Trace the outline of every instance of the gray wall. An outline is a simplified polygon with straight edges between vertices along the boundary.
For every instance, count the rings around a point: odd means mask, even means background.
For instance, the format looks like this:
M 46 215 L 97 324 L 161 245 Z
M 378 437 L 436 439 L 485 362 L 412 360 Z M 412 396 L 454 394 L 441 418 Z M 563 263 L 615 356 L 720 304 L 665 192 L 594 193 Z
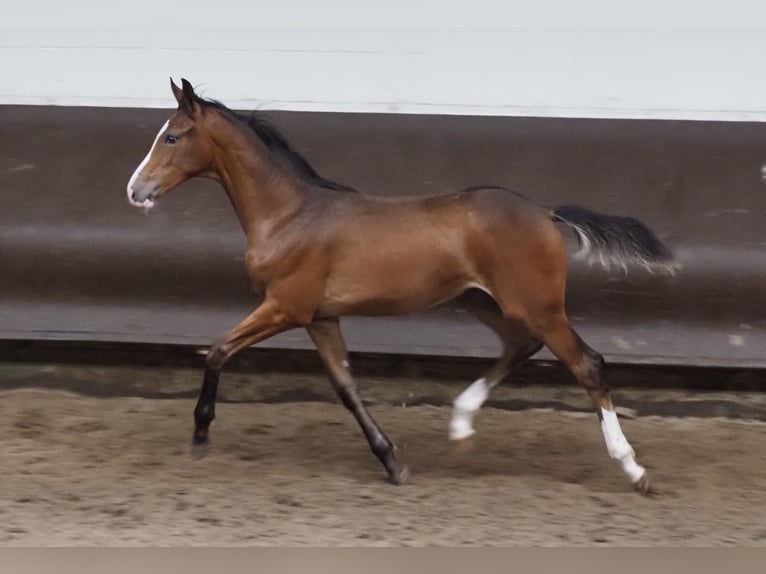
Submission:
M 183 76 L 233 107 L 336 112 L 375 112 L 515 116 L 695 119 L 734 121 L 766 120 L 766 37 L 759 26 L 766 20 L 766 7 L 735 0 L 714 5 L 690 1 L 618 3 L 605 0 L 514 2 L 478 0 L 470 3 L 392 0 L 375 9 L 368 3 L 345 0 L 286 0 L 277 3 L 221 0 L 205 9 L 194 9 L 187 2 L 139 0 L 108 6 L 94 0 L 71 0 L 67 2 L 40 1 L 14 4 L 0 24 L 0 104 L 79 105 L 130 107 L 167 107 L 171 101 L 166 78 Z

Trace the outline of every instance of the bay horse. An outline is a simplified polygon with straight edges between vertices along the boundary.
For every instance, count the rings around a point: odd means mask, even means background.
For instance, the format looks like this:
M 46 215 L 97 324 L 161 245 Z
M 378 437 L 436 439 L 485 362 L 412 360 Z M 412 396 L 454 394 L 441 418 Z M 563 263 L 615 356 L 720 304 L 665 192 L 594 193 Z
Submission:
M 401 484 L 408 476 L 408 468 L 398 460 L 394 446 L 359 399 L 338 318 L 351 315 L 377 316 L 418 312 L 455 299 L 495 332 L 503 343 L 504 352 L 487 374 L 466 388 L 454 401 L 449 437 L 459 441 L 473 435 L 472 419 L 492 390 L 514 367 L 546 345 L 589 393 L 599 418 L 609 455 L 617 460 L 638 491 L 648 493 L 648 472 L 636 462 L 634 451 L 622 432 L 604 377 L 604 358 L 585 344 L 569 324 L 564 305 L 567 254 L 557 222 L 573 228 L 580 240 L 580 255 L 610 268 L 638 264 L 652 270 L 673 270 L 673 255 L 644 224 L 632 218 L 599 214 L 574 205 L 547 209 L 512 191 L 497 187 L 479 187 L 431 196 L 385 198 L 365 195 L 319 176 L 270 124 L 257 114 L 245 118 L 217 101 L 201 98 L 185 78 L 180 88 L 171 80 L 171 89 L 179 107 L 159 131 L 149 151 L 129 179 L 127 193 L 130 204 L 149 209 L 157 199 L 191 177 L 212 178 L 224 187 L 246 236 L 246 267 L 254 290 L 263 300 L 252 313 L 211 346 L 207 354 L 203 381 L 194 413 L 193 448 L 205 450 L 214 416 L 218 381 L 222 367 L 237 352 L 288 329 L 304 327 L 316 347 L 342 404 L 354 415 L 392 484 Z

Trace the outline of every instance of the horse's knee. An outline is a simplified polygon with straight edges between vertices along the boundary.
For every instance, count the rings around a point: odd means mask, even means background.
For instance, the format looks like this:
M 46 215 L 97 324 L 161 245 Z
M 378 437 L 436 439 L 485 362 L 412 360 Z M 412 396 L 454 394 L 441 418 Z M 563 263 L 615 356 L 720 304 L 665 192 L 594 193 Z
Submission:
M 217 342 L 212 345 L 207 354 L 205 360 L 205 364 L 207 369 L 215 372 L 220 371 L 228 357 L 229 352 L 226 343 L 221 341 L 222 342 Z
M 591 349 L 587 349 L 583 355 L 577 379 L 585 388 L 605 392 L 608 390 L 604 375 L 605 361 L 601 354 Z
M 586 349 L 584 353 L 584 360 L 586 371 L 588 374 L 594 377 L 601 377 L 605 366 L 605 360 L 601 354 L 591 349 Z

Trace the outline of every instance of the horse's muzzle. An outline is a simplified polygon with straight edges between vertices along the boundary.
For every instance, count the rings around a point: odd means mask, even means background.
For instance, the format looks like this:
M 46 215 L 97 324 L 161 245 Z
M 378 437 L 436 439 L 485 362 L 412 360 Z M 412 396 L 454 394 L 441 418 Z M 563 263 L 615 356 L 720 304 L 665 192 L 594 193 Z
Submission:
M 127 190 L 130 204 L 137 207 L 151 208 L 154 204 L 154 200 L 156 196 L 156 186 L 152 185 L 146 185 L 136 188 L 131 184 L 129 184 Z

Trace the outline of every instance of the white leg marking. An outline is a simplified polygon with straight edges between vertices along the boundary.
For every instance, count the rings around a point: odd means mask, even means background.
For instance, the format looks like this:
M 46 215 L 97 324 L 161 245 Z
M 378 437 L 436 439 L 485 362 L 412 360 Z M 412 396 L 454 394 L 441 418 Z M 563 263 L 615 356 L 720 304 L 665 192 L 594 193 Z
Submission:
M 127 185 L 127 194 L 130 204 L 137 207 L 142 207 L 149 208 L 153 207 L 154 202 L 149 199 L 142 202 L 137 202 L 132 199 L 133 187 L 147 163 L 148 163 L 156 145 L 162 135 L 167 128 L 169 123 L 168 119 L 160 129 L 149 151 L 132 175 Z
M 601 408 L 602 418 L 601 424 L 608 452 L 611 458 L 618 460 L 621 463 L 623 470 L 629 477 L 633 483 L 638 482 L 644 475 L 646 471 L 643 467 L 637 464 L 633 450 L 622 431 L 616 412 Z
M 472 420 L 475 414 L 487 399 L 489 395 L 489 388 L 484 378 L 480 378 L 469 386 L 458 396 L 454 402 L 453 414 L 450 423 L 449 436 L 451 440 L 461 440 L 472 436 L 476 431 L 473 429 Z

